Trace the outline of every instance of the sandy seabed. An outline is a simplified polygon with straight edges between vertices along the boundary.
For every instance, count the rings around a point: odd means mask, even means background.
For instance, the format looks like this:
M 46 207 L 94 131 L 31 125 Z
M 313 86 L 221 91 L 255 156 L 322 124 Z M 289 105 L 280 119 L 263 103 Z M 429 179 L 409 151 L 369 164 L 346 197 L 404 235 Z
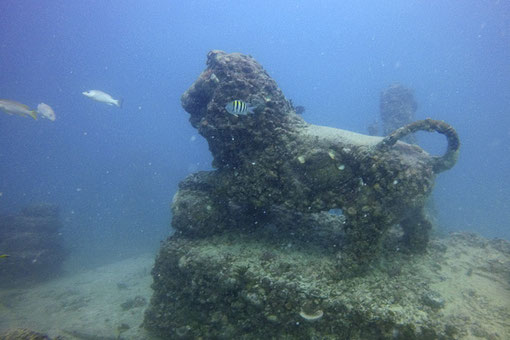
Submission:
M 153 291 L 151 271 L 154 264 L 155 253 L 148 253 L 91 269 L 74 272 L 28 288 L 0 289 L 0 335 L 10 329 L 25 328 L 46 334 L 52 338 L 71 340 L 155 339 L 141 325 Z M 413 265 L 419 278 L 444 299 L 444 306 L 434 314 L 436 318 L 448 320 L 458 326 L 460 333 L 454 339 L 487 339 L 496 340 L 510 339 L 510 242 L 502 240 L 487 240 L 475 234 L 465 233 L 454 233 L 445 239 L 433 241 L 428 254 L 416 260 Z M 417 305 L 417 309 L 411 313 L 416 317 L 425 314 Z M 398 313 L 399 306 L 390 306 Z M 65 266 L 72 269 L 74 265 L 69 263 Z
M 150 287 L 152 280 L 150 272 L 154 262 L 155 254 L 145 254 L 139 256 L 62 277 L 28 288 L 0 290 L 0 334 L 12 328 L 26 328 L 46 334 L 52 338 L 58 336 L 67 339 L 116 339 L 120 338 L 125 339 L 152 339 L 141 326 L 145 309 L 149 303 L 152 292 Z

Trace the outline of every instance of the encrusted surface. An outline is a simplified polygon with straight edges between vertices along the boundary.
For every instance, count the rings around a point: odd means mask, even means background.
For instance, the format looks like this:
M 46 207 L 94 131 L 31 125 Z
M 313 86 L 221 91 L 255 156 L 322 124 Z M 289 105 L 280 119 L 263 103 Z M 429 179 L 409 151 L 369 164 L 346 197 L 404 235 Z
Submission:
M 421 275 L 420 263 L 428 258 L 412 257 L 426 252 L 431 225 L 422 210 L 432 189 L 437 170 L 446 170 L 455 163 L 459 145 L 455 130 L 445 123 L 428 119 L 405 126 L 384 139 L 338 129 L 307 124 L 296 113 L 275 82 L 251 56 L 212 50 L 208 55 L 207 68 L 181 98 L 183 107 L 190 115 L 190 122 L 208 142 L 216 170 L 192 174 L 180 183 L 172 205 L 172 225 L 177 232 L 161 249 L 153 272 L 155 292 L 144 322 L 145 327 L 167 338 L 256 339 L 267 337 L 277 339 L 432 339 L 451 337 L 463 332 L 458 323 L 444 320 L 438 312 L 445 305 L 440 294 L 430 289 L 434 278 Z M 436 131 L 448 137 L 448 159 L 432 157 L 417 146 L 397 141 L 417 130 Z M 224 107 L 233 100 L 241 100 L 254 108 L 250 114 L 231 114 Z
M 286 238 L 267 231 L 256 234 L 223 235 L 197 240 L 174 237 L 168 240 L 162 248 L 153 271 L 155 292 L 151 306 L 146 315 L 145 326 L 160 335 L 172 338 L 241 339 L 477 339 L 506 339 L 510 334 L 510 243 L 503 241 L 488 241 L 472 234 L 456 234 L 444 240 L 434 240 L 428 253 L 420 257 L 397 253 L 388 254 L 382 261 L 385 265 L 371 271 L 363 277 L 345 279 L 338 270 L 335 260 L 328 248 L 290 236 Z M 316 316 L 310 321 L 306 316 Z
M 295 113 L 276 83 L 252 57 L 236 53 L 229 54 L 215 50 L 208 53 L 207 68 L 182 96 L 182 105 L 190 115 L 190 122 L 208 142 L 217 170 L 199 176 L 193 175 L 182 183 L 173 203 L 173 227 L 188 236 L 199 237 L 235 230 L 242 226 L 255 226 L 270 219 L 278 221 L 278 214 L 267 215 L 269 210 L 280 207 L 302 213 L 316 213 L 340 208 L 345 216 L 345 232 L 350 241 L 346 243 L 345 266 L 355 272 L 364 268 L 379 252 L 380 241 L 391 225 L 398 223 L 404 228 L 404 245 L 411 251 L 420 252 L 426 246 L 431 225 L 423 213 L 423 207 L 432 189 L 437 169 L 445 170 L 439 158 L 432 157 L 418 147 L 396 141 L 409 133 L 422 129 L 433 132 L 435 126 L 450 128 L 446 123 L 429 120 L 417 122 L 384 139 L 333 128 L 307 124 Z M 233 100 L 242 100 L 254 107 L 253 112 L 245 115 L 232 115 L 223 107 Z M 448 167 L 452 167 L 457 157 L 450 157 Z M 459 145 L 449 143 L 456 148 L 450 155 L 456 156 Z

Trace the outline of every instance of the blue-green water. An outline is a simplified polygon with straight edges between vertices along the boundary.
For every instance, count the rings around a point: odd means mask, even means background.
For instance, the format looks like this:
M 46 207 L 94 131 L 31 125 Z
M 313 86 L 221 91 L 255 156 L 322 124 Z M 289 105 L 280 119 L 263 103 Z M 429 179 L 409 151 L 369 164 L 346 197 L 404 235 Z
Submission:
M 52 105 L 58 117 L 55 122 L 0 114 L 0 213 L 10 213 L 33 202 L 51 202 L 59 205 L 64 223 L 62 236 L 72 254 L 87 254 L 87 261 L 121 258 L 133 253 L 157 249 L 159 242 L 170 233 L 170 202 L 180 180 L 193 171 L 210 168 L 211 159 L 206 144 L 187 121 L 188 115 L 180 106 L 180 96 L 204 69 L 207 52 L 212 49 L 246 53 L 255 57 L 278 83 L 288 98 L 307 108 L 304 117 L 308 122 L 366 133 L 368 125 L 379 116 L 379 92 L 396 81 L 414 90 L 418 106 L 417 118 L 430 117 L 447 121 L 458 130 L 462 143 L 461 157 L 455 168 L 439 176 L 434 194 L 441 226 L 447 230 L 471 230 L 489 237 L 510 238 L 510 4 L 505 1 L 341 1 L 101 1 L 51 1 L 5 0 L 0 3 L 0 98 L 13 99 L 35 108 L 40 101 Z M 100 89 L 125 100 L 121 109 L 92 101 L 80 93 L 92 89 Z M 446 142 L 440 136 L 420 135 L 421 144 L 433 153 L 441 153 Z

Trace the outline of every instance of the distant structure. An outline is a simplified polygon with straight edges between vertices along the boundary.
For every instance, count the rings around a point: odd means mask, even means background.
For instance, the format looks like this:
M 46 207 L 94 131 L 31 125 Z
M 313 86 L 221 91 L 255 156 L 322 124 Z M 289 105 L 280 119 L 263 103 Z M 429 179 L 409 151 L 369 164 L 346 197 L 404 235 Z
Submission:
M 56 205 L 48 204 L 38 204 L 25 207 L 18 214 L 0 215 L 0 255 L 4 255 L 0 263 L 0 287 L 16 287 L 33 283 L 38 283 L 44 280 L 51 278 L 60 271 L 62 264 L 68 253 L 63 246 L 59 235 L 62 225 L 59 215 L 59 210 Z
M 412 90 L 397 83 L 391 85 L 386 89 L 381 92 L 380 103 L 380 111 L 382 128 L 382 132 L 385 137 L 397 129 L 415 121 L 415 113 L 417 109 L 417 104 Z M 403 138 L 403 141 L 413 144 L 416 144 L 416 136 L 411 134 Z

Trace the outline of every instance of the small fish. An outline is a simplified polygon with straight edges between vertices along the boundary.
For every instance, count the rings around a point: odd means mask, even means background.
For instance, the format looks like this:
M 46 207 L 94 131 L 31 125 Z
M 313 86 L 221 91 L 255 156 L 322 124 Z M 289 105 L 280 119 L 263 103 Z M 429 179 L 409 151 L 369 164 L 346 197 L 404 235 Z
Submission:
M 307 110 L 306 109 L 304 106 L 298 105 L 299 106 L 295 106 L 294 109 L 296 113 L 296 114 L 300 115 L 305 114 L 303 113 Z
M 1 253 L 0 258 L 7 258 L 11 256 L 6 254 L 2 254 Z
M 253 107 L 248 105 L 244 102 L 240 100 L 233 100 L 232 102 L 228 103 L 225 107 L 226 110 L 231 114 L 237 116 L 240 114 L 243 115 L 250 113 L 252 113 Z
M 28 115 L 32 117 L 33 119 L 37 120 L 37 115 L 35 111 L 30 109 L 27 105 L 22 104 L 18 102 L 6 99 L 0 99 L 0 110 L 2 110 L 8 114 L 13 115 L 11 114 L 16 114 L 24 117 Z
M 120 108 L 122 107 L 123 100 L 121 99 L 115 99 L 110 95 L 102 91 L 98 90 L 92 90 L 88 91 L 82 92 L 83 95 L 92 99 L 93 100 L 104 103 L 110 105 L 114 105 Z
M 55 121 L 56 117 L 56 116 L 52 108 L 48 105 L 44 103 L 40 103 L 37 107 L 37 112 L 43 117 L 52 121 Z

